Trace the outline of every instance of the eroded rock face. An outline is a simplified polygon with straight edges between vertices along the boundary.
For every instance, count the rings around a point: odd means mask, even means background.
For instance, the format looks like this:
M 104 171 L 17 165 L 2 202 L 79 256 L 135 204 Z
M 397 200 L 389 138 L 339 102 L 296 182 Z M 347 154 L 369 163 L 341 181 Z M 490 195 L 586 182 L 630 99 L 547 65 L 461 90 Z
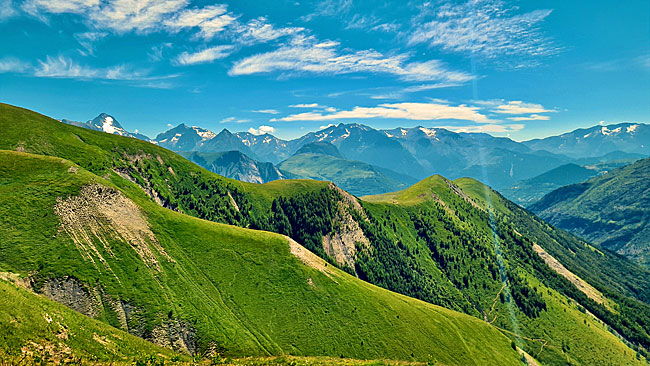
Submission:
M 87 316 L 94 318 L 101 314 L 102 308 L 101 298 L 98 292 L 85 286 L 82 282 L 72 277 L 64 277 L 46 280 L 40 290 L 47 297 Z
M 119 323 L 119 328 L 139 337 L 161 346 L 170 348 L 177 352 L 182 352 L 193 354 L 197 351 L 196 330 L 188 323 L 178 319 L 165 320 L 148 332 L 142 320 L 143 310 L 123 301 L 119 297 L 105 293 L 101 288 L 91 288 L 76 278 L 70 277 L 52 278 L 45 281 L 39 292 L 51 299 L 92 318 L 98 318 L 104 311 L 108 310 L 114 313 Z
M 154 327 L 149 337 L 144 337 L 153 343 L 161 346 L 168 347 L 178 352 L 183 352 L 193 354 L 197 351 L 196 342 L 196 331 L 189 323 L 177 320 L 178 319 L 172 319 Z
M 366 218 L 365 213 L 356 198 L 341 189 L 334 184 L 330 184 L 330 188 L 338 192 L 344 200 L 338 202 L 338 208 L 337 215 L 335 219 L 335 232 L 327 235 L 323 237 L 323 250 L 330 256 L 340 265 L 346 265 L 353 269 L 355 268 L 356 244 L 359 243 L 367 248 L 370 244 L 359 225 L 352 216 L 348 210 L 350 209 L 358 211 L 362 218 Z
M 127 242 L 148 267 L 156 271 L 160 271 L 159 257 L 173 262 L 159 243 L 150 228 L 143 214 L 135 203 L 116 190 L 97 184 L 92 184 L 83 187 L 78 195 L 64 199 L 58 198 L 53 211 L 59 216 L 60 224 L 59 231 L 67 233 L 72 239 L 84 259 L 88 260 L 97 266 L 99 261 L 107 270 L 112 271 L 104 256 L 114 256 L 110 243 L 115 240 Z

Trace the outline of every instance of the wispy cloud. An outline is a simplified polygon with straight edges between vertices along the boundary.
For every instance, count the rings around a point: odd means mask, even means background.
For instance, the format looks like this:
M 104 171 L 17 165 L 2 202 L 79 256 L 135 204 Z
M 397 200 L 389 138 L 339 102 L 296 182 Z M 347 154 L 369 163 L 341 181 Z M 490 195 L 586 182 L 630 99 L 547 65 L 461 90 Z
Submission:
M 539 120 L 550 120 L 549 116 L 540 115 L 536 114 L 531 114 L 533 115 L 526 116 L 512 117 L 508 117 L 509 120 L 516 121 L 520 121 Z
M 309 112 L 290 115 L 285 117 L 271 120 L 272 121 L 326 121 L 344 119 L 360 119 L 383 118 L 417 120 L 442 120 L 446 119 L 465 120 L 483 123 L 488 123 L 491 121 L 483 114 L 479 113 L 479 108 L 465 105 L 454 106 L 441 103 L 395 103 L 393 104 L 381 104 L 375 107 L 361 107 L 357 106 L 350 110 L 343 110 L 331 113 L 313 112 Z
M 447 51 L 477 54 L 489 59 L 501 56 L 518 56 L 531 57 L 555 55 L 559 50 L 547 36 L 539 29 L 539 24 L 551 14 L 552 10 L 546 9 L 533 11 L 521 14 L 514 14 L 518 8 L 508 7 L 502 0 L 471 0 L 461 4 L 450 3 L 440 6 L 436 3 L 426 3 L 421 8 L 421 13 L 414 21 L 414 26 L 408 38 L 408 45 L 426 44 L 432 47 L 439 47 Z
M 45 60 L 39 60 L 37 66 L 33 68 L 33 75 L 37 77 L 58 78 L 84 80 L 99 80 L 122 81 L 129 81 L 131 85 L 139 87 L 166 89 L 174 86 L 168 81 L 179 75 L 166 75 L 160 76 L 150 75 L 148 70 L 140 70 L 134 69 L 126 65 L 120 65 L 104 68 L 95 68 L 80 64 L 73 60 L 62 56 L 55 57 L 47 56 Z
M 442 62 L 437 60 L 432 60 L 424 62 L 408 62 L 409 55 L 403 54 L 387 56 L 375 50 L 347 51 L 340 48 L 340 43 L 333 41 L 318 41 L 315 37 L 299 35 L 293 38 L 290 43 L 272 51 L 251 56 L 238 61 L 234 65 L 229 71 L 230 75 L 245 75 L 276 72 L 331 74 L 369 73 L 391 74 L 407 81 L 426 81 L 467 82 L 474 77 L 466 72 L 448 70 Z
M 220 45 L 213 47 L 207 48 L 197 52 L 192 53 L 184 52 L 182 53 L 175 59 L 175 63 L 179 65 L 190 65 L 204 63 L 208 63 L 218 59 L 222 59 L 228 57 L 235 47 L 231 45 Z
M 492 111 L 496 113 L 507 114 L 535 114 L 551 112 L 557 112 L 551 109 L 547 109 L 540 104 L 531 103 L 527 103 L 520 101 L 510 101 L 506 103 L 498 105 Z
M 630 58 L 620 58 L 603 61 L 589 62 L 580 65 L 580 67 L 591 71 L 604 72 L 611 72 L 623 70 L 627 70 L 631 68 L 637 68 L 650 69 L 650 54 L 646 54 Z
M 233 33 L 238 43 L 247 44 L 268 42 L 279 38 L 293 35 L 305 31 L 305 29 L 301 27 L 276 27 L 267 21 L 269 20 L 264 17 L 258 17 L 243 24 L 241 23 L 236 23 L 233 27 Z
M 271 134 L 275 132 L 275 128 L 271 126 L 262 125 L 257 128 L 258 129 L 252 128 L 248 128 L 248 132 L 254 135 L 260 135 L 267 134 L 267 133 Z
M 260 110 L 253 110 L 252 112 L 256 113 L 271 114 L 277 114 L 281 113 L 277 110 L 273 109 L 262 109 Z
M 245 119 L 234 117 L 230 116 L 232 117 L 228 117 L 223 119 L 218 123 L 246 123 L 252 121 L 249 119 Z
M 78 33 L 74 34 L 74 37 L 85 50 L 86 51 L 80 50 L 80 53 L 85 56 L 88 55 L 94 55 L 95 45 L 96 42 L 106 37 L 109 34 L 105 32 L 84 32 L 82 33 Z
M 455 87 L 463 85 L 462 83 L 450 82 L 442 82 L 440 83 L 430 83 L 426 84 L 414 85 L 398 89 L 394 88 L 390 88 L 390 90 L 378 93 L 372 93 L 369 95 L 371 99 L 400 99 L 404 98 L 406 94 L 419 92 L 436 89 Z
M 20 73 L 24 72 L 29 69 L 31 65 L 12 57 L 5 57 L 0 59 L 0 73 Z
M 306 104 L 305 103 L 301 104 L 298 104 L 290 105 L 287 107 L 294 108 L 319 108 L 324 107 L 317 103 L 310 103 Z
M 525 125 L 521 124 L 480 124 L 478 125 L 454 126 L 438 126 L 436 127 L 447 129 L 455 132 L 476 133 L 501 133 L 514 132 L 519 131 L 525 128 Z
M 229 25 L 233 23 L 236 19 L 233 15 L 228 13 L 226 5 L 217 4 L 207 6 L 203 8 L 199 8 L 185 9 L 177 13 L 172 17 L 164 21 L 164 25 L 170 29 L 176 31 L 189 28 L 200 28 L 198 36 L 205 39 L 211 39 L 216 34 L 224 30 Z
M 17 14 L 17 12 L 14 8 L 12 2 L 12 0 L 0 0 L 0 21 L 11 17 Z
M 147 55 L 150 61 L 157 62 L 162 60 L 166 49 L 172 48 L 173 44 L 169 42 L 166 42 L 159 45 L 155 46 L 152 47 L 150 52 Z

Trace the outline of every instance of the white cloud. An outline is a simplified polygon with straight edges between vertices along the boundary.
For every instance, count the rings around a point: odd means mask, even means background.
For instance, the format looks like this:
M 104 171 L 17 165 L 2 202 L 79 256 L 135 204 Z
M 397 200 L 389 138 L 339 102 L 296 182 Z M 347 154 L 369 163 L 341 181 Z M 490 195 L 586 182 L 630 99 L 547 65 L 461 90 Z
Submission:
M 212 47 L 193 53 L 183 52 L 175 59 L 175 63 L 179 65 L 189 65 L 212 62 L 217 59 L 221 59 L 229 56 L 234 48 L 234 46 L 228 45 L 220 45 L 218 46 Z
M 39 60 L 38 65 L 32 69 L 33 75 L 37 77 L 58 78 L 62 78 L 82 80 L 96 80 L 129 81 L 131 86 L 161 89 L 167 89 L 174 86 L 167 80 L 177 77 L 179 75 L 150 76 L 147 70 L 135 70 L 126 65 L 118 65 L 106 68 L 94 68 L 80 64 L 69 58 L 61 56 L 55 57 L 47 56 L 45 60 Z
M 296 34 L 304 31 L 305 29 L 301 27 L 289 27 L 277 28 L 268 22 L 267 18 L 263 17 L 258 17 L 247 22 L 246 24 L 236 23 L 233 31 L 238 42 L 247 44 L 272 41 L 279 38 Z
M 232 117 L 228 117 L 223 119 L 218 123 L 245 123 L 250 122 L 250 119 L 242 119 L 234 117 L 230 116 Z
M 559 50 L 553 44 L 551 40 L 544 36 L 538 25 L 551 14 L 552 10 L 537 10 L 522 14 L 513 14 L 518 8 L 507 8 L 502 0 L 472 0 L 461 4 L 451 3 L 440 6 L 436 3 L 427 3 L 422 7 L 420 16 L 414 19 L 414 28 L 410 34 L 408 40 L 409 45 L 423 44 L 449 51 L 478 54 L 490 58 L 507 55 L 530 56 L 546 56 L 556 54 Z
M 381 104 L 376 107 L 355 107 L 351 110 L 344 110 L 328 114 L 317 112 L 308 112 L 290 115 L 285 117 L 271 120 L 272 121 L 326 121 L 344 119 L 359 119 L 382 118 L 418 120 L 439 120 L 446 119 L 467 120 L 482 123 L 487 123 L 491 122 L 486 116 L 478 112 L 479 107 L 472 107 L 465 105 L 451 106 L 451 105 L 435 103 L 396 103 L 392 104 Z
M 156 62 L 160 61 L 164 58 L 163 57 L 164 50 L 173 47 L 172 43 L 166 42 L 157 46 L 153 46 L 150 53 L 148 53 L 148 57 L 150 61 Z
M 169 124 L 168 122 L 167 127 L 171 128 L 175 127 L 170 123 Z
M 257 129 L 251 128 L 248 129 L 248 132 L 254 135 L 260 135 L 267 134 L 267 133 L 271 134 L 275 132 L 275 128 L 270 126 L 262 125 Z
M 34 75 L 38 77 L 64 78 L 85 79 L 106 78 L 106 71 L 83 66 L 67 58 L 60 56 L 56 58 L 49 56 L 47 56 L 45 61 L 40 60 L 38 61 L 39 65 L 35 70 Z
M 84 55 L 93 55 L 95 48 L 95 43 L 100 40 L 106 37 L 109 34 L 105 32 L 84 32 L 82 33 L 78 33 L 74 34 L 74 37 L 79 43 L 86 51 L 79 51 Z
M 540 104 L 530 103 L 525 103 L 521 101 L 511 101 L 505 104 L 497 105 L 493 112 L 497 113 L 508 114 L 535 114 L 551 112 L 557 112 L 554 110 L 549 110 L 545 108 Z
M 340 49 L 338 41 L 319 41 L 313 36 L 306 37 L 298 34 L 289 43 L 273 51 L 257 54 L 237 61 L 229 71 L 229 75 L 245 75 L 283 71 L 302 73 L 331 74 L 366 73 L 380 73 L 396 75 L 404 80 L 413 81 L 427 81 L 466 82 L 473 79 L 472 75 L 463 72 L 447 70 L 442 62 L 435 60 L 420 63 L 416 62 L 407 63 L 409 56 L 405 54 L 386 56 L 374 50 L 349 51 Z
M 227 6 L 220 4 L 209 5 L 201 8 L 187 8 L 188 0 L 114 0 L 110 1 L 90 0 L 28 0 L 22 6 L 23 10 L 45 21 L 47 14 L 73 13 L 82 15 L 85 21 L 98 29 L 105 29 L 120 33 L 124 33 L 133 31 L 144 34 L 161 30 L 175 33 L 185 29 L 198 29 L 197 36 L 208 40 L 237 20 L 235 16 L 227 11 Z
M 11 17 L 17 14 L 17 13 L 12 4 L 12 0 L 0 0 L 0 21 Z
M 324 107 L 316 103 L 311 103 L 307 104 L 299 104 L 289 105 L 289 107 L 294 108 L 319 108 Z
M 458 126 L 439 126 L 439 128 L 447 129 L 455 132 L 478 133 L 502 133 L 520 131 L 526 126 L 522 124 L 511 124 L 507 125 L 491 124 L 482 124 L 480 125 Z
M 271 114 L 277 114 L 281 113 L 277 110 L 273 109 L 262 109 L 260 110 L 253 110 L 252 112 L 258 113 Z
M 205 39 L 211 39 L 216 34 L 224 30 L 229 25 L 233 23 L 236 19 L 233 15 L 228 13 L 226 5 L 217 4 L 208 6 L 201 8 L 184 9 L 176 14 L 170 19 L 167 20 L 163 23 L 170 29 L 176 31 L 183 29 L 196 27 L 200 29 L 198 36 Z
M 90 9 L 99 7 L 101 1 L 97 0 L 27 0 L 22 4 L 22 8 L 25 12 L 43 19 L 43 12 L 58 14 L 63 13 L 70 13 L 81 14 L 86 12 Z
M 536 114 L 532 114 L 528 116 L 513 117 L 509 117 L 508 119 L 514 121 L 518 121 L 537 120 L 548 120 L 551 118 L 548 116 L 540 115 Z
M 30 65 L 19 60 L 11 57 L 5 57 L 0 59 L 0 73 L 8 73 L 12 72 L 21 73 L 25 71 L 30 68 Z

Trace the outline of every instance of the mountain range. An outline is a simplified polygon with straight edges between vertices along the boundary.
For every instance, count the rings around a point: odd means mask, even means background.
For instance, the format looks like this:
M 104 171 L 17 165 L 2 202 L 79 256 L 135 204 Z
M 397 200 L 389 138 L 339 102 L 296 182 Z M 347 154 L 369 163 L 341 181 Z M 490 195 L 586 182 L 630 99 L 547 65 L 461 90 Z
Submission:
M 365 179 L 369 174 L 365 168 L 356 176 L 351 172 L 342 175 L 330 174 L 317 176 L 306 171 L 297 175 L 272 173 L 269 177 L 261 177 L 259 167 L 262 162 L 269 162 L 276 165 L 276 169 L 262 168 L 279 171 L 283 169 L 279 165 L 294 156 L 303 146 L 317 142 L 327 142 L 335 146 L 341 155 L 336 162 L 349 166 L 360 163 L 370 164 L 371 170 L 388 172 L 389 178 L 380 177 L 366 189 L 356 190 L 354 194 L 371 194 L 388 192 L 433 174 L 440 174 L 454 179 L 466 176 L 478 179 L 504 192 L 518 203 L 529 204 L 559 186 L 553 185 L 532 187 L 535 194 L 527 194 L 527 187 L 527 180 L 569 163 L 585 166 L 606 162 L 619 161 L 632 162 L 632 156 L 639 158 L 650 155 L 650 128 L 644 124 L 625 123 L 577 130 L 562 135 L 521 142 L 480 133 L 456 133 L 443 128 L 429 128 L 421 127 L 378 130 L 359 124 L 339 124 L 290 140 L 282 140 L 270 134 L 255 135 L 248 132 L 233 133 L 226 129 L 218 133 L 195 126 L 179 125 L 158 135 L 152 142 L 174 151 L 209 153 L 238 151 L 246 156 L 235 159 L 248 162 L 235 164 L 229 159 L 221 159 L 203 167 L 220 174 L 253 182 L 265 182 L 286 177 L 328 179 L 342 186 L 352 187 L 345 179 Z M 146 136 L 126 132 L 113 117 L 103 113 L 87 123 L 62 121 L 87 128 L 149 140 Z M 325 164 L 332 164 L 332 158 L 312 157 L 308 164 L 314 171 L 327 170 Z M 294 164 L 290 161 L 284 164 L 285 168 Z
M 0 108 L 0 180 L 0 269 L 29 290 L 76 308 L 81 313 L 178 352 L 194 354 L 324 356 L 415 361 L 453 365 L 521 364 L 521 358 L 545 365 L 643 365 L 650 345 L 650 271 L 596 244 L 589 243 L 544 222 L 480 182 L 470 178 L 428 177 L 401 191 L 357 198 L 328 182 L 308 180 L 277 180 L 261 185 L 232 180 L 207 171 L 175 153 L 148 142 L 65 125 L 34 112 L 2 104 Z M 26 330 L 0 338 L 0 348 L 15 352 L 31 340 L 45 337 Z M 315 145 L 300 155 L 333 153 L 329 145 Z M 1 324 L 4 330 L 15 327 L 10 314 Z M 105 350 L 101 359 L 111 359 Z
M 519 142 L 482 133 L 457 133 L 441 128 L 427 128 L 421 127 L 378 130 L 359 124 L 337 124 L 290 141 L 279 139 L 269 134 L 256 136 L 246 132 L 232 133 L 227 130 L 204 137 L 199 136 L 200 129 L 181 125 L 156 137 L 155 143 L 175 151 L 187 150 L 207 152 L 238 150 L 254 159 L 278 164 L 292 156 L 303 146 L 310 143 L 324 141 L 335 145 L 344 158 L 391 170 L 414 179 L 420 179 L 432 174 L 440 174 L 453 178 L 466 176 L 481 180 L 498 189 L 511 186 L 519 181 L 531 178 L 562 165 L 584 158 L 602 158 L 605 162 L 615 158 L 616 153 L 633 153 L 639 156 L 648 156 L 650 152 L 647 147 L 650 142 L 650 128 L 643 124 L 625 124 L 595 127 L 541 140 Z M 568 149 L 566 140 L 571 140 L 575 148 Z

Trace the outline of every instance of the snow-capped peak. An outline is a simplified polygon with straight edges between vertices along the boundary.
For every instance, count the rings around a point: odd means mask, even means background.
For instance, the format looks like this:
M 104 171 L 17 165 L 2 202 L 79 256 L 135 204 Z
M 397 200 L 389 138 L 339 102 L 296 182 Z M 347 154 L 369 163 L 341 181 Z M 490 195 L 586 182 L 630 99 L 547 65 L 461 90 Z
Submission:
M 107 133 L 116 134 L 118 134 L 122 135 L 122 131 L 117 130 L 113 124 L 114 119 L 110 116 L 106 116 L 103 118 L 102 125 L 102 130 Z
M 420 127 L 419 130 L 426 134 L 429 138 L 430 137 L 436 138 L 436 130 L 432 129 L 424 128 L 425 127 Z
M 203 129 L 199 127 L 195 126 L 190 127 L 204 140 L 208 140 L 212 139 L 217 136 L 216 135 L 215 133 L 209 130 Z
M 626 132 L 628 133 L 632 133 L 636 132 L 637 128 L 638 130 L 639 125 L 637 124 L 633 125 L 632 125 L 628 127 L 627 126 Z

